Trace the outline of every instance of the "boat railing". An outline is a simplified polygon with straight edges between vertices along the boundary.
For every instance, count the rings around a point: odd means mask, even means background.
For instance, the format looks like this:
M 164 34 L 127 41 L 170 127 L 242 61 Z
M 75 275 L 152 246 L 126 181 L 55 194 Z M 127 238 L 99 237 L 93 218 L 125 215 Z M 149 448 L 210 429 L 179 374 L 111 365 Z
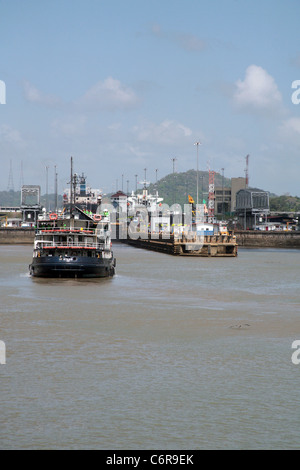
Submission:
M 46 227 L 48 228 L 42 227 L 38 227 L 37 231 L 36 229 L 36 234 L 38 235 L 53 234 L 67 234 L 69 233 L 74 234 L 95 235 L 96 231 L 96 229 L 86 229 L 80 228 L 60 227 Z
M 80 242 L 72 241 L 61 241 L 61 242 L 50 240 L 37 240 L 35 243 L 35 248 L 37 249 L 58 248 L 70 248 L 77 249 L 75 248 L 82 249 L 84 248 L 89 249 L 99 249 L 104 245 L 102 244 L 93 242 L 85 241 Z
M 44 215 L 44 214 L 38 216 L 38 222 L 41 223 L 50 223 L 48 224 L 58 223 L 62 221 L 66 223 L 71 224 L 71 220 L 70 217 L 67 217 L 63 214 L 51 213 L 53 214 L 48 214 Z M 90 215 L 90 220 L 87 222 L 92 225 L 100 223 L 109 223 L 110 221 L 110 215 L 104 214 L 94 214 Z M 79 218 L 75 217 L 75 223 L 80 220 Z
M 105 233 L 110 230 L 109 229 L 106 221 L 98 223 L 96 227 L 83 228 L 83 227 L 58 226 L 53 225 L 51 226 L 38 226 L 36 230 L 36 234 L 38 235 L 53 234 L 51 233 L 58 234 L 68 233 L 75 234 L 82 234 L 91 236 L 93 235 L 97 235 Z

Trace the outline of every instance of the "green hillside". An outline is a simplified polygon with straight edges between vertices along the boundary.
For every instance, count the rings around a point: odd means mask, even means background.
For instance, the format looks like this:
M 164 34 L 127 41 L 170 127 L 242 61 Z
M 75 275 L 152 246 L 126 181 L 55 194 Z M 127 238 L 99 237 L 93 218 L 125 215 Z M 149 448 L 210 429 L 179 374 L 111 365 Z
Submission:
M 155 184 L 151 183 L 147 188 L 149 193 L 153 194 L 157 190 L 160 197 L 164 198 L 164 202 L 170 206 L 175 202 L 183 205 L 188 203 L 188 195 L 191 195 L 195 202 L 197 198 L 197 172 L 194 170 L 190 170 L 182 173 L 172 173 L 162 178 Z M 286 195 L 278 196 L 270 193 L 270 211 L 287 212 L 300 211 L 300 198 L 295 196 Z M 21 202 L 21 195 L 20 191 L 0 191 L 0 206 L 19 206 Z M 198 176 L 198 186 L 199 204 L 203 199 L 207 202 L 208 195 L 209 175 L 207 171 L 199 171 Z M 224 181 L 221 174 L 216 173 L 214 180 L 215 187 L 231 188 L 231 179 L 224 177 Z M 55 195 L 50 193 L 48 197 L 50 209 L 54 208 Z M 41 195 L 41 205 L 46 206 L 46 195 Z M 58 205 L 62 207 L 62 196 L 58 195 Z M 142 193 L 142 188 L 137 191 Z
M 281 195 L 283 196 L 278 196 L 270 197 L 270 210 L 272 211 L 283 212 L 300 212 L 300 198 L 287 195 Z
M 183 205 L 188 203 L 188 195 L 192 196 L 195 202 L 197 198 L 197 172 L 194 170 L 190 170 L 183 173 L 173 173 L 166 176 L 158 181 L 157 184 L 150 184 L 148 188 L 149 193 L 153 193 L 157 190 L 160 197 L 164 197 L 164 202 L 170 206 L 175 202 Z M 204 199 L 207 200 L 209 181 L 209 173 L 204 171 L 199 171 L 198 176 L 198 191 L 199 203 L 202 203 L 202 193 Z M 214 180 L 215 187 L 222 187 L 222 175 L 216 172 Z M 231 180 L 224 177 L 224 187 L 231 187 Z
M 197 185 L 197 172 L 194 170 L 190 170 L 184 173 L 178 173 L 170 174 L 161 179 L 155 184 L 150 184 L 147 190 L 151 193 L 155 192 L 157 188 L 159 196 L 164 198 L 164 202 L 170 206 L 174 201 L 182 205 L 188 203 L 188 195 L 191 195 L 196 203 Z M 270 211 L 288 211 L 286 212 L 300 211 L 300 198 L 296 196 L 285 195 L 279 196 L 270 193 Z M 199 171 L 199 203 L 202 203 L 202 190 L 203 192 L 203 198 L 207 201 L 208 194 L 209 176 L 208 172 L 203 171 Z M 216 172 L 214 180 L 215 187 L 221 188 L 223 183 L 224 188 L 231 188 L 231 179 L 224 177 L 224 182 L 221 174 L 217 173 Z M 251 188 L 253 189 L 260 190 L 257 188 Z
M 19 191 L 0 191 L 0 206 L 5 206 L 16 207 L 20 206 L 21 200 L 21 192 Z

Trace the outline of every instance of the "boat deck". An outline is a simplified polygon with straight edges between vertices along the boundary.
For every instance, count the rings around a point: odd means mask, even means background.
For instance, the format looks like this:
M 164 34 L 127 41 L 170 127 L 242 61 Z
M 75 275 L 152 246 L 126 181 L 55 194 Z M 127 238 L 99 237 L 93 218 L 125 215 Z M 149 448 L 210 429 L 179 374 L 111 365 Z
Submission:
M 166 239 L 163 238 L 163 234 L 151 234 L 155 236 L 147 239 L 147 233 L 144 234 L 140 234 L 139 238 L 133 239 L 128 237 L 125 239 L 120 241 L 129 245 L 137 247 L 174 255 L 184 256 L 205 257 L 237 257 L 237 244 L 235 236 L 233 234 L 223 235 L 201 236 L 195 236 L 191 238 L 183 236 L 181 239 L 173 235 Z

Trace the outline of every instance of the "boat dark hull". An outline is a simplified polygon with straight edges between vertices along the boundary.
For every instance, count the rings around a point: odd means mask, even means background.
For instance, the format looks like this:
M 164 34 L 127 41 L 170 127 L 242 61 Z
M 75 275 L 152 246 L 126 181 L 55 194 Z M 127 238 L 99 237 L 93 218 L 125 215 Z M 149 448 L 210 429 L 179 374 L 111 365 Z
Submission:
M 30 275 L 34 277 L 55 278 L 55 277 L 72 278 L 101 278 L 110 277 L 115 274 L 115 258 L 107 259 L 103 259 L 79 257 L 75 260 L 69 259 L 62 259 L 58 256 L 54 256 L 52 257 L 38 257 L 33 259 L 32 263 L 29 267 Z

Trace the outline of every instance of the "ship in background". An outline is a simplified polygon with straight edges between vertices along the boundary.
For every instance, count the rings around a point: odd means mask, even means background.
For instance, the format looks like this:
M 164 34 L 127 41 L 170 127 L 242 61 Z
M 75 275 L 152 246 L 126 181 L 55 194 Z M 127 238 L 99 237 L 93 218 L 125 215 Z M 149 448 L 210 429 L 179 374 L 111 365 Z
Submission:
M 29 267 L 30 274 L 34 277 L 90 277 L 97 278 L 113 276 L 115 272 L 116 261 L 112 251 L 110 214 L 107 210 L 100 212 L 101 196 L 100 192 L 92 191 L 86 186 L 86 176 L 78 177 L 72 170 L 73 165 L 71 160 L 71 179 L 69 195 L 64 194 L 64 206 L 62 211 L 48 213 L 44 212 L 38 219 L 35 237 L 32 262 Z
M 92 189 L 87 183 L 87 179 L 83 172 L 82 175 L 75 174 L 72 176 L 70 188 L 66 189 L 63 195 L 63 207 L 69 210 L 71 203 L 87 213 L 93 214 L 97 212 L 97 210 L 101 203 L 102 199 L 102 191 L 99 189 Z
M 133 194 L 129 197 L 120 191 L 112 196 L 112 203 L 116 211 L 117 229 L 117 239 L 132 246 L 153 250 L 175 255 L 187 256 L 232 257 L 237 256 L 237 245 L 235 235 L 227 230 L 227 225 L 216 223 L 210 215 L 205 204 L 195 205 L 193 198 L 189 196 L 188 213 L 183 213 L 180 204 L 174 204 L 170 207 L 162 203 L 163 199 L 157 194 L 149 194 L 145 181 L 142 194 Z

